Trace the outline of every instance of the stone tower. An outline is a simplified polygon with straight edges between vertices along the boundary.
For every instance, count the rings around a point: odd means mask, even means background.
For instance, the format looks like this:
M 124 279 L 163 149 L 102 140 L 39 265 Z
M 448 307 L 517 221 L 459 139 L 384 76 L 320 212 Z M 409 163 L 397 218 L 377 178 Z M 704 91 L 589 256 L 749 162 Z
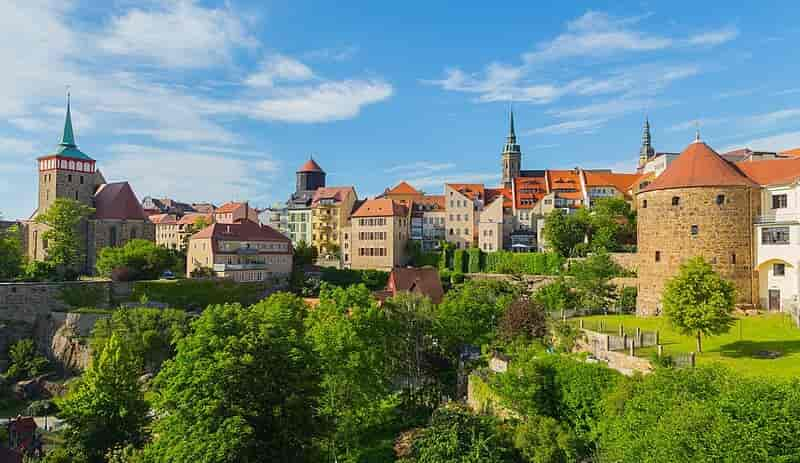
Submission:
M 663 173 L 637 195 L 638 284 L 637 313 L 641 315 L 653 315 L 661 313 L 661 295 L 667 281 L 678 273 L 681 264 L 692 257 L 701 256 L 720 274 L 735 285 L 737 304 L 754 304 L 758 294 L 755 275 L 752 269 L 753 255 L 753 222 L 760 206 L 760 194 L 758 186 L 704 143 L 698 136 L 667 168 Z
M 95 161 L 77 148 L 72 125 L 70 104 L 68 95 L 65 123 L 60 142 L 55 152 L 38 158 L 39 176 L 39 193 L 37 213 L 46 210 L 56 198 L 66 198 L 79 201 L 84 204 L 91 206 L 95 187 Z
M 502 182 L 504 188 L 512 188 L 513 180 L 520 175 L 522 153 L 516 138 L 514 124 L 514 117 L 513 110 L 510 111 L 510 130 L 502 154 Z
M 296 193 L 300 194 L 303 192 L 312 192 L 326 185 L 326 174 L 318 164 L 314 160 L 312 155 L 308 161 L 307 160 L 296 173 Z
M 642 138 L 642 145 L 640 149 L 639 158 L 639 168 L 642 168 L 646 162 L 650 159 L 655 156 L 655 152 L 652 146 L 651 141 L 651 135 L 650 130 L 649 119 L 646 117 L 644 124 Z

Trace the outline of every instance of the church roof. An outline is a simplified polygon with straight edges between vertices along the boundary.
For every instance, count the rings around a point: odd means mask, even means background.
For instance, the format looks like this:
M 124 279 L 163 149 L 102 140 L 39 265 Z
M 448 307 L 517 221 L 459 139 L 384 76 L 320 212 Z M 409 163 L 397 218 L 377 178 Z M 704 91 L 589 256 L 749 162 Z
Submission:
M 773 185 L 790 183 L 800 178 L 800 157 L 792 157 L 794 158 L 776 159 L 769 159 L 765 160 L 740 162 L 735 165 L 750 179 L 760 185 Z
M 128 182 L 117 182 L 119 183 L 102 184 L 94 195 L 95 215 L 95 219 L 143 220 L 148 220 L 146 215 Z
M 76 143 L 71 119 L 70 100 L 68 94 L 67 107 L 64 127 L 61 139 L 55 154 L 64 157 L 80 160 L 93 160 L 92 158 L 78 149 Z
M 313 158 L 311 158 L 303 164 L 297 172 L 324 172 L 323 170 Z
M 733 164 L 725 160 L 699 138 L 688 146 L 667 168 L 664 172 L 645 188 L 641 192 L 682 188 L 714 186 L 756 186 L 754 182 L 746 176 Z

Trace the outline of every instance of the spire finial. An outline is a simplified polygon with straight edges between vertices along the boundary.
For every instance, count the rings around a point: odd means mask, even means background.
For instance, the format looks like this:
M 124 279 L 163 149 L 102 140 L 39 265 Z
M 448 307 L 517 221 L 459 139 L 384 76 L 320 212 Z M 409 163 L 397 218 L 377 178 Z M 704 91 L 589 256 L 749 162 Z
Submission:
M 64 128 L 61 139 L 60 145 L 66 147 L 76 147 L 72 123 L 71 118 L 71 110 L 70 105 L 71 101 L 70 86 L 68 85 L 66 86 L 67 92 L 67 101 L 66 114 Z
M 510 106 L 510 124 L 509 139 L 516 139 L 514 121 L 513 102 Z
M 699 120 L 696 120 L 695 122 L 696 130 L 694 143 L 700 143 L 702 142 L 700 134 L 700 124 Z

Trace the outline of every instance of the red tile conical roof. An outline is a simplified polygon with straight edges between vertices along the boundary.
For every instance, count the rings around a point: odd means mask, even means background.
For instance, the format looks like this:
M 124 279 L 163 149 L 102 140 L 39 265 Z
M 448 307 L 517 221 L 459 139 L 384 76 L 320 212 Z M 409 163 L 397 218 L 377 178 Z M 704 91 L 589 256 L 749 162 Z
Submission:
M 748 178 L 735 166 L 723 158 L 702 141 L 698 140 L 688 146 L 667 168 L 664 172 L 645 188 L 641 192 L 670 189 L 711 186 L 757 186 L 757 184 Z
M 302 165 L 298 172 L 323 172 L 322 168 L 316 163 L 313 158 L 311 158 Z

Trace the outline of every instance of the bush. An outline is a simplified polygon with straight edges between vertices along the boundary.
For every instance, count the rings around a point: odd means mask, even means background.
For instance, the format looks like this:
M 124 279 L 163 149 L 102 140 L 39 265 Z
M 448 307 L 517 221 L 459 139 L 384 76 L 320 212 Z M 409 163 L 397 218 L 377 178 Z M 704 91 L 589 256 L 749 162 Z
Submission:
M 454 285 L 460 284 L 464 282 L 465 281 L 465 277 L 463 273 L 455 271 L 454 270 L 451 274 L 451 284 Z
M 500 320 L 498 327 L 498 331 L 501 338 L 506 341 L 512 341 L 519 338 L 526 340 L 538 338 L 543 338 L 547 333 L 547 315 L 543 306 L 535 301 L 525 298 L 518 298 L 506 308 Z
M 555 275 L 560 274 L 565 260 L 559 255 L 555 253 L 515 253 L 507 251 L 499 251 L 485 254 L 484 270 L 488 273 L 539 275 Z
M 170 250 L 156 245 L 154 242 L 141 239 L 135 239 L 127 242 L 123 247 L 107 247 L 102 249 L 96 265 L 99 274 L 108 277 L 114 277 L 114 270 L 126 267 L 128 281 L 135 280 L 150 280 L 159 278 L 163 272 L 175 266 L 176 257 Z
M 28 281 L 42 282 L 43 281 L 56 281 L 60 280 L 57 270 L 55 265 L 49 262 L 41 261 L 30 261 L 25 267 L 23 274 L 23 280 Z
M 617 308 L 622 312 L 634 312 L 636 308 L 637 291 L 637 287 L 629 287 L 627 286 L 622 288 L 619 292 L 617 302 Z
M 362 283 L 369 289 L 374 291 L 385 288 L 390 273 L 377 270 L 362 270 L 323 268 L 321 280 L 332 285 L 345 287 Z
M 215 274 L 212 268 L 208 267 L 197 267 L 190 272 L 190 278 L 213 278 Z
M 103 304 L 104 294 L 103 289 L 99 286 L 87 284 L 64 284 L 59 294 L 58 298 L 67 305 L 72 308 L 85 307 L 95 307 Z
M 480 273 L 482 269 L 482 251 L 478 248 L 473 248 L 467 249 L 468 257 L 468 265 L 467 267 L 468 273 Z
M 228 280 L 203 280 L 185 279 L 187 280 L 159 281 L 139 281 L 134 284 L 132 299 L 139 301 L 145 295 L 149 300 L 164 303 L 172 307 L 186 309 L 202 309 L 210 305 L 238 302 L 243 305 L 249 305 L 259 301 L 265 292 L 266 286 L 261 282 L 248 283 L 240 283 Z
M 466 254 L 466 250 L 461 249 L 457 249 L 454 253 L 453 260 L 453 271 L 455 272 L 464 273 L 466 269 L 466 262 L 467 258 Z
M 46 358 L 38 354 L 33 339 L 22 339 L 11 346 L 9 353 L 9 359 L 10 365 L 5 374 L 6 378 L 11 381 L 32 378 L 40 375 L 45 372 L 48 366 L 48 362 Z

